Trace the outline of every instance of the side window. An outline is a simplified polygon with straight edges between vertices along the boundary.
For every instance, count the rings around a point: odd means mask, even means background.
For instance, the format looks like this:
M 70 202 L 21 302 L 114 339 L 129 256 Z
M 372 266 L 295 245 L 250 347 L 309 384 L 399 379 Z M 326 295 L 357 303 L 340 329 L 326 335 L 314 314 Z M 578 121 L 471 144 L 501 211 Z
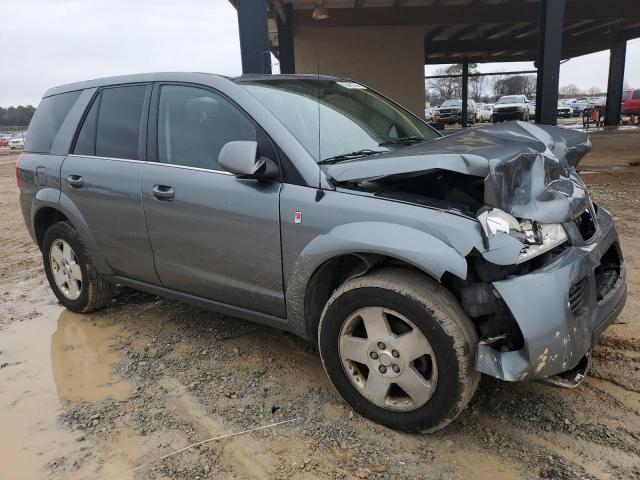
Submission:
M 80 94 L 80 91 L 75 91 L 44 98 L 40 103 L 34 114 L 29 126 L 28 132 L 26 137 L 25 152 L 36 153 L 49 153 L 55 137 L 63 122 Z
M 96 146 L 96 156 L 130 159 L 138 159 L 139 138 L 142 113 L 147 86 L 143 85 L 109 88 L 102 91 L 97 125 Z
M 95 154 L 97 120 L 100 102 L 100 93 L 94 99 L 89 111 L 85 117 L 83 124 L 76 140 L 76 143 L 73 152 L 73 154 L 94 156 Z
M 239 140 L 256 140 L 257 134 L 255 126 L 239 109 L 223 97 L 210 91 L 193 87 L 170 85 L 161 86 L 158 119 L 158 162 L 217 170 L 221 169 L 218 162 L 219 152 L 227 142 Z
M 640 90 L 635 90 L 632 95 L 632 99 L 636 100 L 640 100 Z
M 147 89 L 147 85 L 133 85 L 135 86 L 112 87 L 103 89 L 94 100 L 85 118 L 74 147 L 74 154 L 129 159 L 138 159 L 138 154 L 140 130 L 144 101 Z

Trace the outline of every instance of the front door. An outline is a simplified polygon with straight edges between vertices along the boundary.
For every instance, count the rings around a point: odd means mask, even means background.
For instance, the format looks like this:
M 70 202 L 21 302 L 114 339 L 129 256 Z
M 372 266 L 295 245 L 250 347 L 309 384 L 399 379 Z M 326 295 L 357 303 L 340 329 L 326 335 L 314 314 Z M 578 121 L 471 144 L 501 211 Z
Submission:
M 155 272 L 152 253 L 147 234 L 141 197 L 140 184 L 144 156 L 147 106 L 151 91 L 151 85 L 133 85 L 104 88 L 95 97 L 86 115 L 71 154 L 66 157 L 61 168 L 61 201 L 65 208 L 79 210 L 97 244 L 99 252 L 116 274 L 150 283 L 159 283 Z
M 257 127 L 233 104 L 221 95 L 206 89 L 180 85 L 161 85 L 159 89 L 157 128 L 157 161 L 145 164 L 142 174 L 142 192 L 146 221 L 158 276 L 165 287 L 228 304 L 281 317 L 285 314 L 280 243 L 279 208 L 280 183 L 238 179 L 219 168 L 218 155 L 223 145 L 232 140 L 256 140 L 260 135 Z

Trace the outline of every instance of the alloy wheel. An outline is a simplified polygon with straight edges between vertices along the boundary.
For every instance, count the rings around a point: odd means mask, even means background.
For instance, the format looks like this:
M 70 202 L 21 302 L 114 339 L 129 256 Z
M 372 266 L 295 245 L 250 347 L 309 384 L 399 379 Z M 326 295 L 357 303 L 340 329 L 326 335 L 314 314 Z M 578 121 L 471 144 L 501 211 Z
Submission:
M 80 297 L 82 289 L 82 272 L 75 253 L 68 242 L 61 239 L 57 239 L 52 242 L 49 256 L 51 271 L 56 285 L 60 292 L 69 300 L 76 300 Z
M 433 349 L 422 331 L 412 322 L 397 312 L 390 309 L 379 307 L 367 307 L 358 310 L 348 317 L 341 328 L 339 342 L 339 358 L 350 381 L 360 394 L 379 407 L 395 411 L 412 411 L 427 403 L 436 390 L 438 371 Z

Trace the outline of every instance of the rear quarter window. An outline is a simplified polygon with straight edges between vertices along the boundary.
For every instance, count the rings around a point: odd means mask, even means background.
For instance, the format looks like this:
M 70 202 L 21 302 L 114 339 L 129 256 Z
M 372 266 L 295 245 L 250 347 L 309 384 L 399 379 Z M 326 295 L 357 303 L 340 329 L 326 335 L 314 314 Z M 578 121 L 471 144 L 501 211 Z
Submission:
M 43 98 L 38 107 L 30 123 L 26 138 L 24 151 L 31 153 L 49 153 L 55 137 L 63 122 L 80 94 L 80 91 L 74 91 Z

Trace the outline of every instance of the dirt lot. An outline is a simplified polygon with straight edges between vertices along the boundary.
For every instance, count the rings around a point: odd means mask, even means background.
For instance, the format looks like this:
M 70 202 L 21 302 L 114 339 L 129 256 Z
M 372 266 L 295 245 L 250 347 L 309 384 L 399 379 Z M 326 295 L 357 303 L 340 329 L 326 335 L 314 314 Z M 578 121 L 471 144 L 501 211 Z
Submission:
M 294 336 L 144 294 L 125 290 L 111 308 L 91 315 L 76 315 L 59 307 L 46 283 L 39 253 L 28 236 L 18 207 L 12 156 L 0 156 L 0 217 L 3 221 L 0 278 L 0 479 L 94 479 L 359 478 L 500 479 L 523 478 L 640 478 L 640 256 L 635 249 L 640 233 L 640 167 L 627 167 L 628 161 L 640 159 L 640 129 L 593 135 L 594 151 L 582 166 L 596 201 L 612 211 L 621 234 L 628 274 L 629 298 L 619 323 L 610 328 L 594 353 L 592 376 L 576 390 L 563 390 L 533 382 L 512 384 L 484 378 L 469 408 L 446 430 L 433 435 L 410 435 L 393 432 L 354 415 L 334 392 L 312 347 Z M 131 472 L 135 468 L 200 440 L 294 419 L 289 423 L 205 444 Z

